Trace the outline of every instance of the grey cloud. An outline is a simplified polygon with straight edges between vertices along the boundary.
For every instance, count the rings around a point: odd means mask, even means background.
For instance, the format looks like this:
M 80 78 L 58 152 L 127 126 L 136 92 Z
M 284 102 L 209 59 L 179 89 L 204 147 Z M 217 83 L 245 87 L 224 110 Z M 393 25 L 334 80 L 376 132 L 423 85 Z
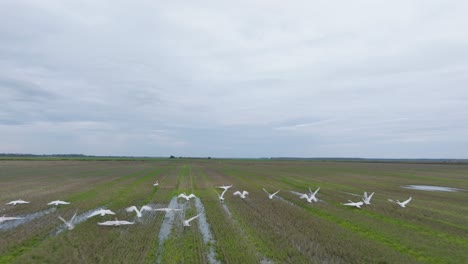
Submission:
M 47 100 L 51 99 L 56 98 L 56 95 L 41 87 L 37 84 L 22 80 L 10 79 L 0 76 L 0 88 L 2 91 L 2 95 L 0 98 L 4 98 L 4 103 L 8 100 L 21 101 L 30 102 Z

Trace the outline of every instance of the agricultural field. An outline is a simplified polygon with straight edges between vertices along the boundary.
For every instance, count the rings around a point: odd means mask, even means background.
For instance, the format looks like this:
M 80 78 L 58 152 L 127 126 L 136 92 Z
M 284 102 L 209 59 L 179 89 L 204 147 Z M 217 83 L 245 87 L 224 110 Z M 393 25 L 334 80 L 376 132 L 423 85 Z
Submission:
M 33 160 L 0 160 L 0 216 L 17 216 L 23 219 L 0 222 L 0 263 L 468 263 L 468 164 L 421 164 L 401 163 L 256 160 L 199 159 L 95 160 Z M 145 211 L 140 218 L 124 209 L 132 205 L 156 208 L 170 207 L 182 210 L 169 212 Z M 363 205 L 361 209 L 342 205 L 350 200 L 358 202 L 365 191 L 369 193 L 375 192 L 370 205 Z M 452 192 L 410 189 L 401 187 L 407 185 L 443 186 L 460 189 Z M 308 192 L 309 187 L 314 190 L 320 187 L 316 202 L 309 203 L 296 194 Z M 115 226 L 101 226 L 97 223 L 116 219 L 135 222 L 131 225 Z M 99 208 L 111 209 L 116 215 L 85 217 Z M 69 231 L 58 216 L 69 219 L 76 213 L 75 228 Z M 234 185 L 225 194 L 223 203 L 218 199 L 219 185 Z M 411 196 L 412 200 L 405 209 L 387 199 L 404 201 Z M 68 201 L 70 205 L 48 206 L 48 202 L 58 199 Z M 188 200 L 176 198 L 182 192 L 195 194 L 196 198 Z M 232 194 L 236 191 L 248 190 L 249 194 L 244 200 Z M 7 205 L 9 201 L 18 199 L 31 201 L 27 204 Z M 271 192 L 280 191 L 273 199 L 269 199 L 263 188 Z M 183 220 L 196 216 L 189 226 L 183 226 Z M 152 186 L 158 180 L 159 186 Z

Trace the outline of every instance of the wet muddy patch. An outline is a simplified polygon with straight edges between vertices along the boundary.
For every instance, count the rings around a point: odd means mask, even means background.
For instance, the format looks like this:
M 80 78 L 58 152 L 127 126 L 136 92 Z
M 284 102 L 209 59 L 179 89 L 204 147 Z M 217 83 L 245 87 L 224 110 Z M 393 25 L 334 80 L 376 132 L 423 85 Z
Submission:
M 157 250 L 157 263 L 161 263 L 161 260 L 164 249 L 164 242 L 168 239 L 172 229 L 176 217 L 176 213 L 180 214 L 180 212 L 174 211 L 170 211 L 166 212 L 160 212 L 166 214 L 162 223 L 158 234 L 159 246 Z M 185 207 L 183 203 L 179 203 L 178 200 L 177 196 L 174 196 L 167 207 L 170 208 L 180 208 L 184 209 L 184 207 Z
M 465 191 L 462 189 L 449 187 L 441 186 L 422 185 L 407 185 L 403 186 L 400 186 L 403 188 L 415 190 L 431 191 L 446 192 L 452 192 Z
M 210 226 L 207 221 L 205 210 L 203 205 L 200 200 L 197 196 L 197 198 L 195 198 L 195 204 L 197 212 L 197 214 L 201 214 L 200 215 L 198 219 L 198 224 L 199 230 L 202 235 L 205 245 L 209 246 L 207 257 L 209 263 L 216 264 L 220 263 L 216 258 L 216 254 L 215 252 L 214 245 L 216 242 L 213 237 Z
M 231 217 L 232 219 L 232 215 L 229 209 L 226 204 L 223 203 L 222 206 L 224 210 L 230 219 Z
M 5 231 L 13 229 L 19 226 L 27 223 L 35 219 L 51 213 L 56 211 L 56 207 L 52 207 L 54 208 L 51 208 L 33 213 L 30 214 L 17 216 L 17 217 L 21 217 L 21 219 L 14 220 L 12 221 L 8 221 L 1 224 L 0 225 L 0 229 L 1 231 Z

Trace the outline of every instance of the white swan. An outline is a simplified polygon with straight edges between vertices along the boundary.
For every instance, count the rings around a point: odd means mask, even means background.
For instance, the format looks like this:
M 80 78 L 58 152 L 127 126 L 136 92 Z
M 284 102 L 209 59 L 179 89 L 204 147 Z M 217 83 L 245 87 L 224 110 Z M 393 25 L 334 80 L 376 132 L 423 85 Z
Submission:
M 399 202 L 399 200 L 394 201 L 390 199 L 388 199 L 388 201 L 397 203 L 399 206 L 405 208 L 408 203 L 412 200 L 412 197 L 409 197 L 408 199 L 402 202 Z
M 54 206 L 62 205 L 66 205 L 71 203 L 69 202 L 67 202 L 59 200 L 55 200 L 55 201 L 50 202 L 46 205 L 56 205 Z
M 273 197 L 281 190 L 276 191 L 275 193 L 271 194 L 267 191 L 266 190 L 265 188 L 262 188 L 264 192 L 265 191 L 268 195 L 269 199 L 273 199 Z
M 146 206 L 142 206 L 139 210 L 136 206 L 133 206 L 126 208 L 126 211 L 129 212 L 135 211 L 137 215 L 138 218 L 142 217 L 142 212 L 145 211 L 151 211 L 154 209 L 150 207 L 145 205 Z
M 245 196 L 249 194 L 248 192 L 244 190 L 243 192 L 242 190 L 242 193 L 239 191 L 234 192 L 233 195 L 237 195 L 241 197 L 240 198 L 244 199 L 247 197 Z
M 74 228 L 75 227 L 73 222 L 75 217 L 76 217 L 77 212 L 77 210 L 73 216 L 70 221 L 67 221 L 60 216 L 58 216 L 59 219 L 64 222 L 65 225 L 67 226 L 68 230 L 73 230 Z
M 227 191 L 229 188 L 228 188 L 224 189 L 224 190 L 221 194 L 221 195 L 216 191 L 215 191 L 217 194 L 220 201 L 223 202 L 224 200 L 224 195 Z
M 196 196 L 192 193 L 189 195 L 188 196 L 184 193 L 181 194 L 177 197 L 179 198 L 183 198 L 187 200 L 187 201 L 191 199 L 192 198 L 196 198 Z
M 217 187 L 222 189 L 227 190 L 232 187 L 233 187 L 233 185 L 227 186 L 228 185 L 223 185 L 221 186 L 217 186 Z
M 134 224 L 134 222 L 124 221 L 119 221 L 116 217 L 114 221 L 109 221 L 96 223 L 99 225 L 108 226 L 115 226 L 126 225 L 130 225 Z
M 25 204 L 30 203 L 29 201 L 25 201 L 21 199 L 17 200 L 14 200 L 7 203 L 6 204 L 10 205 Z
M 363 200 L 364 204 L 369 205 L 370 205 L 370 201 L 372 197 L 374 194 L 374 192 L 368 196 L 366 191 L 365 193 L 364 191 L 364 196 L 362 200 Z
M 187 220 L 184 220 L 183 223 L 184 226 L 190 226 L 190 222 L 195 219 L 199 217 L 201 214 L 199 214 Z
M 23 219 L 23 217 L 7 217 L 4 215 L 5 216 L 1 216 L 0 219 L 0 224 L 7 221 L 16 220 Z
M 292 192 L 299 195 L 300 195 L 300 199 L 305 199 L 308 201 L 306 202 L 312 203 L 312 201 L 317 202 L 318 202 L 318 198 L 317 200 L 316 195 L 320 189 L 320 186 L 315 192 L 311 192 L 313 191 L 309 188 L 309 195 L 305 193 L 303 194 L 295 192 Z
M 349 203 L 344 203 L 343 205 L 349 206 L 353 206 L 357 208 L 361 208 L 361 206 L 365 203 L 361 201 L 357 202 L 353 202 L 350 200 L 349 199 Z
M 180 211 L 183 209 L 175 208 L 157 208 L 159 209 L 154 209 L 154 211 L 162 211 L 166 212 L 173 211 Z
M 103 216 L 107 214 L 114 215 L 115 215 L 115 213 L 108 209 L 101 209 L 94 211 L 94 212 L 87 216 L 87 218 L 93 217 L 94 216 L 99 215 Z
M 159 182 L 157 181 L 152 185 L 154 186 L 158 186 L 159 184 Z

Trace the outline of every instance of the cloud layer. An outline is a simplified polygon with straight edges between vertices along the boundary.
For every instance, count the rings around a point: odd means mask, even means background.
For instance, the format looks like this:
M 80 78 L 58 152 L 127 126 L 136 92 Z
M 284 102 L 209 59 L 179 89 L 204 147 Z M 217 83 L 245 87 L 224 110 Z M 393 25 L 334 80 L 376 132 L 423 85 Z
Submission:
M 188 2 L 174 1 L 27 1 L 2 1 L 0 9 L 0 152 L 37 153 L 79 153 L 99 155 L 251 157 L 287 156 L 318 157 L 330 156 L 400 158 L 468 158 L 468 48 L 468 5 L 462 1 L 242 1 L 233 2 L 207 1 Z

